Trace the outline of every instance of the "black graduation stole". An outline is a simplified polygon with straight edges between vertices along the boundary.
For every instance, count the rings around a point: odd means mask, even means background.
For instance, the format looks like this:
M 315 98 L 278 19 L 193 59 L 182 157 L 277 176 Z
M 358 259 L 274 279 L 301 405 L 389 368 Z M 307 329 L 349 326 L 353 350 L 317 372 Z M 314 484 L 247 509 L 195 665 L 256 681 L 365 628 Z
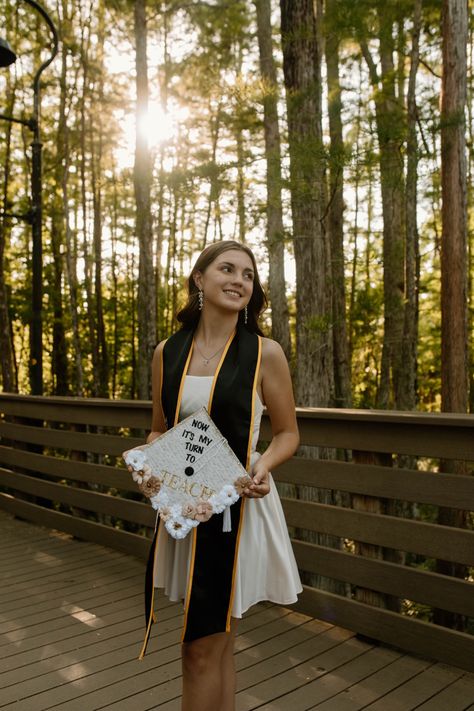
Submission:
M 207 635 L 230 630 L 230 624 L 239 541 L 245 503 L 244 499 L 240 498 L 230 509 L 232 527 L 230 532 L 223 532 L 223 514 L 214 514 L 209 521 L 200 524 L 189 533 L 193 536 L 191 563 L 186 596 L 183 641 L 187 642 Z M 226 344 L 214 377 L 208 407 L 211 417 L 244 467 L 248 469 L 250 457 L 256 392 L 261 353 L 261 342 L 258 336 L 249 332 L 244 326 L 238 326 Z M 194 332 L 182 329 L 167 340 L 162 351 L 162 367 L 161 400 L 167 427 L 171 428 L 178 422 L 182 391 L 192 352 Z M 153 582 L 158 530 L 157 526 L 152 544 L 147 566 L 145 589 L 146 636 L 140 658 L 144 655 L 154 617 L 153 609 L 154 589 Z

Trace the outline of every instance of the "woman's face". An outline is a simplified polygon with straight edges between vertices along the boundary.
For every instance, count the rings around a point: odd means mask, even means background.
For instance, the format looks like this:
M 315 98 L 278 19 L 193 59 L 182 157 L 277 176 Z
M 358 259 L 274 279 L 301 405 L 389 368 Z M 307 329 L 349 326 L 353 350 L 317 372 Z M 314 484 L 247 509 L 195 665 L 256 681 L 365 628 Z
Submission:
M 248 303 L 252 295 L 255 274 L 252 260 L 245 251 L 230 249 L 221 254 L 212 262 L 208 266 L 204 272 L 195 272 L 195 284 L 204 292 L 204 303 L 208 302 L 222 308 L 226 308 L 237 312 L 242 310 Z

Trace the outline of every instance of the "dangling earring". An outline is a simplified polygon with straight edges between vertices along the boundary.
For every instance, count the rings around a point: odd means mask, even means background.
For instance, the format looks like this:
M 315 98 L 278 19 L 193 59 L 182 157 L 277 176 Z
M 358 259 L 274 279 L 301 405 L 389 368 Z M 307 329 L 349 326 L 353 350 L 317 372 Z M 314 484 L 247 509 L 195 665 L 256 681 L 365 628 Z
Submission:
M 199 289 L 198 293 L 199 309 L 201 312 L 203 308 L 204 297 L 202 289 Z
M 245 305 L 244 310 L 244 324 L 247 324 L 248 320 L 248 314 L 247 305 Z

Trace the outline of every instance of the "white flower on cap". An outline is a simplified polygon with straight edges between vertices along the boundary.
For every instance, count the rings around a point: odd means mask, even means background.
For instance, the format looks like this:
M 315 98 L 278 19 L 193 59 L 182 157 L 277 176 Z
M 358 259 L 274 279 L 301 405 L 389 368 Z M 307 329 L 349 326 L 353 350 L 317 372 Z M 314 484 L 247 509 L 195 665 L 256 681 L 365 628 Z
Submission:
M 166 529 L 171 536 L 176 539 L 183 539 L 189 532 L 193 526 L 191 520 L 179 515 L 180 516 L 172 517 L 168 518 L 165 524 Z
M 150 496 L 150 500 L 152 507 L 156 510 L 167 506 L 169 502 L 169 497 L 167 493 L 162 489 L 158 493 L 151 497 Z
M 130 450 L 126 455 L 125 459 L 126 463 L 130 466 L 136 471 L 142 471 L 146 461 L 146 454 L 142 450 L 136 449 L 134 450 Z

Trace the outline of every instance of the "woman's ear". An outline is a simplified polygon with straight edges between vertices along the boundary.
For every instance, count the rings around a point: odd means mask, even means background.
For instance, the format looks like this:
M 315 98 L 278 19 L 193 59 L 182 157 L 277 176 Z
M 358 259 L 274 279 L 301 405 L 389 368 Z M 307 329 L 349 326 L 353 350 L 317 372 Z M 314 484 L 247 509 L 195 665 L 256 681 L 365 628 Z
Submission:
M 202 288 L 202 274 L 200 271 L 196 271 L 193 276 L 194 283 L 197 288 L 200 289 Z

